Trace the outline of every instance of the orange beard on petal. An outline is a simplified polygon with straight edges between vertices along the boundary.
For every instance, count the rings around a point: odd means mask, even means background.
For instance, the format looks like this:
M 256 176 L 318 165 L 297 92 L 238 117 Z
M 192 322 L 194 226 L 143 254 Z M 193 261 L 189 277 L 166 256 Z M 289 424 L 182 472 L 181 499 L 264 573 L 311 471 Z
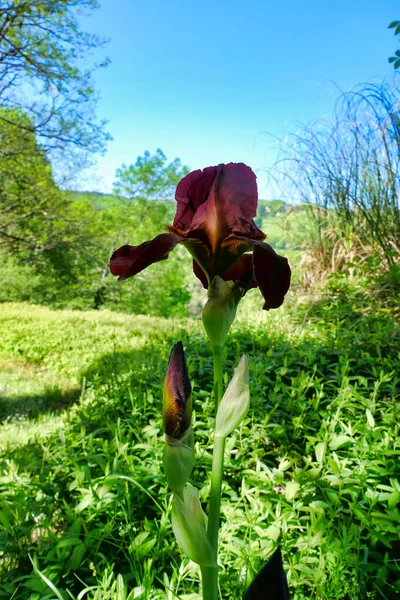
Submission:
M 252 247 L 245 241 L 229 236 L 223 240 L 219 248 L 218 255 L 218 274 L 222 277 L 227 270 L 233 265 L 242 254 L 252 249 Z

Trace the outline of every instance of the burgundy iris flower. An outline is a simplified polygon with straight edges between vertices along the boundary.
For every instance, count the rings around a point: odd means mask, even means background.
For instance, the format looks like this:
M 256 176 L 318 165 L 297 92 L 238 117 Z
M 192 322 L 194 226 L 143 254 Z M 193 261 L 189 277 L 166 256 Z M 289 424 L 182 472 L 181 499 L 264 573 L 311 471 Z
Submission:
M 256 177 L 251 168 L 241 163 L 229 163 L 194 171 L 183 178 L 177 186 L 176 193 L 177 209 L 173 225 L 168 227 L 168 233 L 163 233 L 137 246 L 124 245 L 112 254 L 110 264 L 111 274 L 119 276 L 119 280 L 124 280 L 136 274 L 151 264 L 168 258 L 169 252 L 179 243 L 183 244 L 193 257 L 193 270 L 205 288 L 209 287 L 215 276 L 219 276 L 225 280 L 237 282 L 246 291 L 252 287 L 259 287 L 265 300 L 264 309 L 279 308 L 289 288 L 291 271 L 287 259 L 277 254 L 264 240 L 266 236 L 256 225 L 253 220 L 256 215 L 258 197 Z

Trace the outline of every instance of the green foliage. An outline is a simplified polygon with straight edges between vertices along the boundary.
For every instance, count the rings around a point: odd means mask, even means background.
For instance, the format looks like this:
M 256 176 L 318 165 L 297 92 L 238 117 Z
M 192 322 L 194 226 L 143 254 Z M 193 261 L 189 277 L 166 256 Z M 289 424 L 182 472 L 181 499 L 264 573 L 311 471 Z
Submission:
M 155 155 L 150 155 L 150 151 L 145 151 L 144 155 L 138 157 L 135 163 L 128 166 L 124 164 L 116 171 L 116 180 L 114 184 L 114 192 L 121 197 L 129 199 L 138 199 L 153 200 L 170 199 L 174 197 L 175 189 L 180 180 L 189 172 L 189 168 L 181 164 L 180 158 L 175 158 L 171 163 L 167 164 L 167 159 L 162 150 L 157 149 Z
M 60 307 L 87 309 L 108 307 L 126 312 L 151 314 L 159 316 L 186 315 L 190 298 L 188 276 L 191 269 L 189 258 L 181 247 L 175 250 L 168 262 L 139 274 L 134 281 L 122 286 L 110 275 L 108 264 L 112 251 L 126 243 L 137 245 L 155 236 L 173 220 L 175 204 L 167 200 L 151 201 L 141 194 L 162 195 L 172 188 L 187 170 L 177 158 L 169 165 L 165 165 L 165 157 L 160 150 L 155 157 L 137 158 L 135 179 L 142 192 L 126 201 L 116 196 L 110 196 L 61 192 L 56 187 L 51 177 L 51 170 L 43 154 L 39 151 L 34 134 L 30 132 L 19 138 L 14 124 L 3 127 L 5 160 L 0 160 L 0 169 L 8 176 L 3 178 L 4 192 L 0 197 L 0 207 L 4 209 L 0 221 L 0 247 L 7 245 L 8 252 L 1 255 L 0 290 L 0 302 L 19 300 Z M 20 119 L 27 120 L 22 114 Z
M 0 109 L 0 248 L 14 253 L 29 249 L 33 254 L 52 246 L 58 233 L 53 221 L 60 215 L 62 204 L 62 195 L 56 187 L 52 177 L 51 167 L 43 152 L 39 149 L 34 134 L 30 129 L 30 121 L 27 116 L 16 110 Z
M 190 299 L 189 284 L 191 267 L 189 257 L 182 248 L 177 248 L 168 261 L 139 274 L 135 280 L 121 286 L 109 272 L 108 261 L 113 250 L 128 242 L 139 244 L 160 232 L 160 227 L 172 222 L 175 204 L 169 201 L 149 202 L 143 199 L 132 200 L 128 204 L 113 197 L 99 209 L 96 205 L 97 199 L 89 195 L 60 193 L 53 184 L 54 198 L 42 206 L 34 192 L 22 196 L 20 205 L 15 203 L 13 229 L 5 232 L 17 232 L 21 239 L 11 240 L 16 251 L 0 254 L 0 302 L 21 300 L 46 305 L 84 309 L 109 307 L 114 310 L 163 316 L 186 315 Z M 4 207 L 12 205 L 10 198 L 5 198 Z M 28 203 L 30 209 L 29 218 L 24 218 L 27 213 L 25 209 Z M 46 196 L 42 190 L 40 200 L 44 202 Z M 0 216 L 0 240 L 2 220 Z M 11 246 L 7 236 L 7 248 Z M 4 210 L 4 221 L 8 213 Z
M 79 16 L 97 8 L 97 0 L 15 0 L 2 3 L 0 9 L 2 26 L 0 32 L 0 105 L 20 109 L 29 117 L 30 125 L 26 126 L 11 113 L 0 115 L 0 120 L 18 127 L 21 132 L 28 131 L 36 133 L 43 148 L 52 152 L 54 158 L 61 155 L 65 164 L 67 150 L 73 148 L 74 170 L 78 167 L 77 156 L 92 151 L 97 152 L 103 150 L 107 136 L 103 131 L 103 124 L 96 121 L 94 110 L 96 100 L 93 88 L 92 73 L 97 67 L 107 65 L 107 60 L 99 65 L 89 65 L 88 58 L 91 53 L 103 45 L 104 41 L 97 36 L 81 31 Z
M 388 61 L 389 63 L 393 63 L 394 68 L 397 69 L 400 67 L 400 49 L 395 52 L 395 56 L 389 57 Z M 400 21 L 392 21 L 388 27 L 390 29 L 394 29 L 394 33 L 396 37 L 400 35 Z
M 2 416 L 0 467 L 1 506 L 0 511 L 0 599 L 55 598 L 42 576 L 46 577 L 62 597 L 118 598 L 183 599 L 195 598 L 200 576 L 196 567 L 181 556 L 170 526 L 170 498 L 161 465 L 163 447 L 161 405 L 161 390 L 171 345 L 179 338 L 184 342 L 193 389 L 196 461 L 192 479 L 204 503 L 208 497 L 211 450 L 210 428 L 213 414 L 212 364 L 208 345 L 197 321 L 137 317 L 107 312 L 60 312 L 24 305 L 3 305 L 1 314 L 0 357 L 9 361 L 9 373 L 23 371 L 18 394 L 13 394 L 7 381 L 0 379 Z M 221 537 L 221 586 L 223 599 L 237 598 L 279 542 L 294 600 L 316 597 L 337 600 L 396 598 L 400 590 L 399 547 L 400 456 L 398 418 L 400 355 L 399 304 L 387 289 L 399 284 L 395 271 L 372 290 L 370 281 L 342 276 L 331 277 L 318 302 L 289 307 L 271 314 L 252 311 L 253 295 L 250 291 L 240 306 L 227 349 L 225 384 L 244 350 L 249 358 L 251 395 L 250 411 L 237 432 L 227 440 Z M 40 409 L 20 386 L 43 379 Z M 63 382 L 63 396 L 49 386 L 51 381 Z M 73 391 L 81 381 L 79 396 L 66 396 L 68 384 Z

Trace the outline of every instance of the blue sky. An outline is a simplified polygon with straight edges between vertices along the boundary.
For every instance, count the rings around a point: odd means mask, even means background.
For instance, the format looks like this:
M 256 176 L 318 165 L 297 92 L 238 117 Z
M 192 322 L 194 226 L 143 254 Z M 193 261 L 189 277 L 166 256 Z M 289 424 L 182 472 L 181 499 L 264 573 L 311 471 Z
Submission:
M 272 192 L 267 183 L 266 169 L 272 165 L 277 154 L 278 139 L 319 117 L 330 117 L 340 92 L 366 81 L 377 81 L 394 76 L 387 59 L 398 47 L 392 31 L 387 29 L 389 22 L 400 18 L 400 4 L 395 0 L 288 0 L 279 3 L 268 0 L 204 0 L 200 3 L 189 0 L 101 0 L 101 7 L 81 22 L 85 29 L 111 39 L 103 53 L 112 60 L 109 67 L 96 73 L 96 87 L 101 97 L 98 107 L 98 116 L 108 121 L 107 127 L 113 138 L 104 157 L 100 157 L 88 180 L 81 182 L 81 188 L 107 191 L 111 189 L 116 170 L 123 163 L 132 163 L 146 150 L 161 148 L 171 161 L 177 156 L 194 170 L 222 162 L 239 161 L 249 164 L 257 173 L 260 197 L 269 198 Z

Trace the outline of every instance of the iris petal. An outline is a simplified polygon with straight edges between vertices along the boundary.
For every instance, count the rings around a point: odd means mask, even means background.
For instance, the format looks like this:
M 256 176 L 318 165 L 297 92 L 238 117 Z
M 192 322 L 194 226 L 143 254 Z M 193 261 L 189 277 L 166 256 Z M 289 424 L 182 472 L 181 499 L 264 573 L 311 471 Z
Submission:
M 224 279 L 227 281 L 231 280 L 234 281 L 239 281 L 242 288 L 243 288 L 247 291 L 248 289 L 257 287 L 257 283 L 254 276 L 253 265 L 253 256 L 250 254 L 242 254 L 236 261 L 224 274 Z
M 213 167 L 208 167 L 203 170 L 197 170 L 190 173 L 181 180 L 177 187 L 175 196 L 177 203 L 177 209 L 173 224 L 174 227 L 186 231 L 191 228 L 192 221 L 195 214 L 198 209 L 207 199 L 217 173 L 217 166 Z
M 199 264 L 194 260 L 193 261 L 193 271 L 195 275 L 200 281 L 205 289 L 208 289 L 209 285 L 207 277 L 205 273 Z
M 113 275 L 119 275 L 119 280 L 122 281 L 138 273 L 153 263 L 167 259 L 170 251 L 180 242 L 182 238 L 176 234 L 164 233 L 157 236 L 152 241 L 147 241 L 137 246 L 124 245 L 112 254 L 110 261 L 110 270 Z
M 265 301 L 263 308 L 267 310 L 271 309 L 278 308 L 282 305 L 285 295 L 290 288 L 291 270 L 287 259 L 279 255 L 267 244 L 259 241 L 254 247 L 253 256 L 254 275 Z
M 200 229 L 206 232 L 213 252 L 215 253 L 223 240 L 233 233 L 255 239 L 264 239 L 265 235 L 257 227 L 252 219 L 256 215 L 258 195 L 257 190 L 256 177 L 251 168 L 241 163 L 230 163 L 226 165 L 218 165 L 217 173 L 207 198 L 197 209 L 190 226 L 191 230 Z M 212 275 L 220 274 L 216 270 Z
M 226 281 L 240 282 L 240 286 L 246 290 L 258 287 L 253 272 L 253 258 L 252 254 L 243 254 L 227 269 L 223 275 L 223 279 Z M 195 275 L 200 281 L 205 289 L 209 288 L 207 277 L 200 265 L 194 260 L 193 263 L 193 271 Z
M 274 553 L 267 563 L 258 574 L 253 581 L 247 591 L 243 600 L 264 600 L 268 598 L 276 600 L 289 600 L 290 596 L 285 573 L 283 568 L 281 552 L 279 547 Z

